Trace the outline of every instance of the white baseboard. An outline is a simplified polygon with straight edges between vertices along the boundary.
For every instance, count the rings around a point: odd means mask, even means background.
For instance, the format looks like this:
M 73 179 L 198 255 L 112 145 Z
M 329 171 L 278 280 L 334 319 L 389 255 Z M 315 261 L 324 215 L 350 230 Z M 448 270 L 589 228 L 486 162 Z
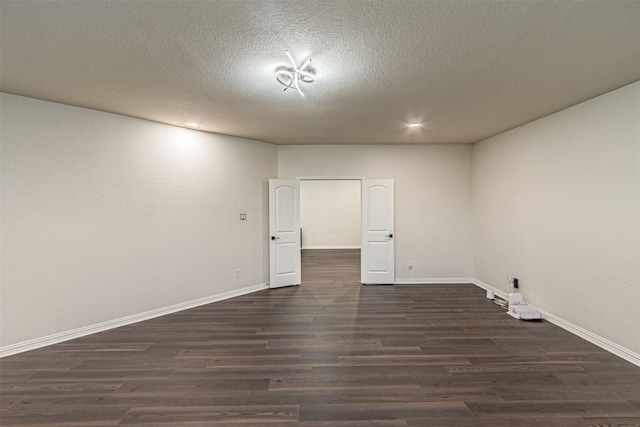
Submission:
M 473 279 L 469 278 L 396 278 L 393 284 L 467 284 L 474 283 Z
M 560 317 L 534 306 L 529 304 L 541 313 L 544 319 L 566 330 L 619 357 L 640 367 L 640 354 L 632 351 L 594 333 L 565 320 Z M 473 284 L 486 290 L 492 290 L 494 294 L 504 299 L 507 299 L 507 293 L 483 282 L 473 278 Z
M 99 332 L 131 324 L 203 305 L 267 289 L 268 285 L 263 283 L 182 303 L 92 325 L 2 347 L 0 347 L 0 358 L 55 344 Z M 535 307 L 541 312 L 546 320 L 598 346 L 640 367 L 640 355 L 630 350 L 569 322 L 553 314 Z M 467 278 L 427 278 L 417 279 L 396 279 L 395 284 L 460 284 L 471 283 L 483 289 L 493 291 L 496 296 L 507 298 L 507 292 L 500 290 L 477 279 Z
M 536 309 L 540 311 L 546 320 L 602 348 L 640 367 L 640 354 L 634 352 L 628 349 L 610 341 L 596 334 L 584 329 L 548 312 L 547 312 L 536 307 Z
M 263 290 L 269 288 L 265 283 L 251 286 L 206 297 L 173 305 L 104 322 L 59 333 L 26 341 L 2 347 L 0 347 L 0 358 L 55 344 L 88 335 L 131 324 L 211 303 Z
M 479 287 L 484 289 L 493 291 L 495 295 L 499 296 L 500 298 L 507 299 L 508 295 L 508 293 L 492 286 L 485 283 L 477 279 L 470 279 L 472 283 Z
M 331 246 L 303 246 L 302 249 L 320 250 L 329 249 L 361 249 L 361 245 L 333 245 Z

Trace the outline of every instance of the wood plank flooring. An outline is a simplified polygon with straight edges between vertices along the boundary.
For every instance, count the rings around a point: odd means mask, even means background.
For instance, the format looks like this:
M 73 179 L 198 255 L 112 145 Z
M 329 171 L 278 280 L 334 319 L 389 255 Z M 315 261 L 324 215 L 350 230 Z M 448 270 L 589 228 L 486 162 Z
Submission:
M 364 286 L 359 284 L 359 251 L 304 251 L 302 286 L 263 291 L 28 352 L 0 360 L 0 425 L 5 426 L 339 426 L 563 426 L 640 426 L 640 369 L 547 322 L 523 322 L 507 316 L 503 310 L 485 298 L 484 291 L 472 285 L 420 285 Z

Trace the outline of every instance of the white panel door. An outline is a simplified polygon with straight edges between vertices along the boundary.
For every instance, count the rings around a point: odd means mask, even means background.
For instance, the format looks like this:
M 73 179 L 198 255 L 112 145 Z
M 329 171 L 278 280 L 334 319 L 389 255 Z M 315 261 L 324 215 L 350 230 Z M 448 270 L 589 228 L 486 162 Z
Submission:
M 270 258 L 270 288 L 294 285 L 299 285 L 301 281 L 301 256 L 300 241 L 299 198 L 300 186 L 298 180 L 269 179 L 269 204 Z
M 394 182 L 390 179 L 382 179 L 378 180 L 362 180 L 362 238 L 361 261 L 361 283 L 366 284 L 394 284 Z

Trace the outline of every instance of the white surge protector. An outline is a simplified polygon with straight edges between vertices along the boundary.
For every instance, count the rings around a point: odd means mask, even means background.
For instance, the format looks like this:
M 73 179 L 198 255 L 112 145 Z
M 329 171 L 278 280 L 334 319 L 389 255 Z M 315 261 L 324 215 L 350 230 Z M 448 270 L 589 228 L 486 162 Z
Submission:
M 534 308 L 526 304 L 509 305 L 508 314 L 517 319 L 528 320 L 538 320 L 543 318 L 540 312 Z

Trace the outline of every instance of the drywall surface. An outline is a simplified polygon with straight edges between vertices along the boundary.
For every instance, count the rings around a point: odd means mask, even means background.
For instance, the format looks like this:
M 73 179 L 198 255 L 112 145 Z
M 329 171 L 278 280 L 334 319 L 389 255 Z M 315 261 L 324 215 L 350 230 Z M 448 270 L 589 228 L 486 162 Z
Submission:
M 302 232 L 302 249 L 360 248 L 361 244 L 361 180 L 301 180 L 300 185 L 300 217 Z
M 267 180 L 277 174 L 277 151 L 273 145 L 243 139 L 205 133 L 137 119 L 5 94 L 1 94 L 2 218 L 1 345 L 8 345 L 266 282 L 268 255 L 267 228 Z M 247 213 L 247 221 L 239 221 L 240 212 Z M 241 269 L 241 278 L 234 278 L 235 269 Z
M 473 145 L 474 277 L 506 292 L 508 276 L 518 276 L 525 301 L 639 354 L 640 352 L 640 211 L 640 82 L 630 85 Z
M 471 145 L 344 145 L 340 146 L 278 146 L 278 177 L 283 178 L 308 177 L 341 177 L 390 178 L 395 180 L 395 232 L 396 280 L 410 280 L 471 277 L 472 260 L 471 219 L 471 184 L 470 177 Z M 407 261 L 413 261 L 414 269 L 409 271 Z

